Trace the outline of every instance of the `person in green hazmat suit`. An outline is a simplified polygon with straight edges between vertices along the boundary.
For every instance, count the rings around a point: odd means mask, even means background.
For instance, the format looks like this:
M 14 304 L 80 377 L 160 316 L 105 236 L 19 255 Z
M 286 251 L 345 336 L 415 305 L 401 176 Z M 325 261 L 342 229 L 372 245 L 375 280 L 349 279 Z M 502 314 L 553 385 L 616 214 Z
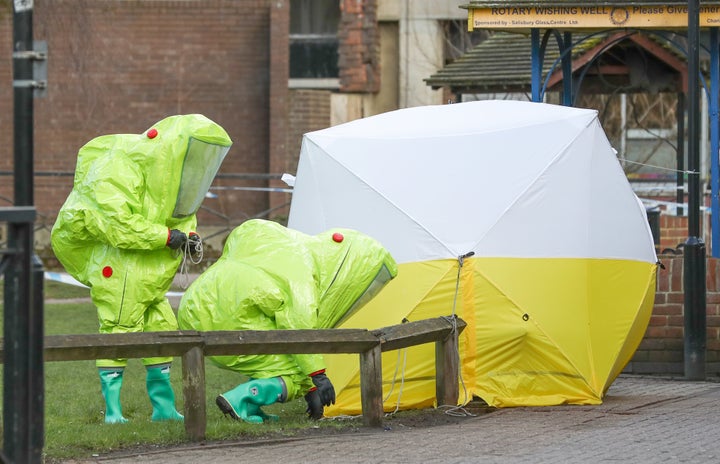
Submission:
M 60 211 L 51 233 L 51 243 L 56 256 L 69 274 L 90 288 L 91 297 L 97 308 L 100 333 L 121 333 L 178 330 L 177 320 L 166 295 L 185 253 L 200 242 L 196 232 L 196 213 L 232 143 L 231 139 L 223 128 L 203 115 L 192 114 L 172 116 L 163 119 L 141 134 L 100 135 L 79 149 L 73 188 Z M 142 359 L 146 372 L 146 384 L 153 410 L 152 421 L 184 420 L 175 407 L 175 397 L 170 382 L 171 356 Z M 96 360 L 106 409 L 104 422 L 109 423 L 128 422 L 121 412 L 120 393 L 127 359 Z
M 178 311 L 178 319 L 181 329 L 204 331 L 227 330 L 323 329 L 335 327 L 375 296 L 397 273 L 397 265 L 391 255 L 379 242 L 357 231 L 346 229 L 336 229 L 311 236 L 270 221 L 255 219 L 244 222 L 228 235 L 221 257 L 193 282 L 182 297 Z M 322 355 L 298 355 L 258 355 L 214 356 L 209 358 L 215 365 L 246 375 L 250 380 L 218 396 L 215 401 L 220 410 L 234 419 L 254 423 L 277 418 L 262 412 L 261 406 L 305 397 L 308 415 L 314 419 L 322 418 L 324 409 L 335 402 L 334 386 L 326 374 Z

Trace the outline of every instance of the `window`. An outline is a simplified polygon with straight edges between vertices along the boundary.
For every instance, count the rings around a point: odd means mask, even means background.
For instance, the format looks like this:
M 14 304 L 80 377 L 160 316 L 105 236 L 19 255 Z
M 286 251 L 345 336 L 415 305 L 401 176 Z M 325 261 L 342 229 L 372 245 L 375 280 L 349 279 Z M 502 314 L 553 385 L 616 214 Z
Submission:
M 290 9 L 290 78 L 337 78 L 339 74 L 338 69 L 338 28 L 340 20 L 340 5 L 339 0 L 291 0 Z

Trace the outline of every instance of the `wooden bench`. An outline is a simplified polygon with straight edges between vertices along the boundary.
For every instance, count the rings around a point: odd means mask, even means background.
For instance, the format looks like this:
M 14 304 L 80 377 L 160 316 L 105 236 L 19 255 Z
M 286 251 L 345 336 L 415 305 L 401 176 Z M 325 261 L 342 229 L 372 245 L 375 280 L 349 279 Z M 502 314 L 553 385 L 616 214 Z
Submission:
M 392 326 L 370 331 L 363 329 L 341 329 L 201 332 L 193 331 L 150 332 L 144 333 L 51 335 L 44 337 L 44 358 L 45 362 L 168 356 L 182 356 L 182 364 L 185 428 L 189 439 L 200 441 L 205 438 L 206 422 L 205 356 L 253 354 L 303 354 L 352 353 L 360 355 L 361 401 L 364 425 L 381 426 L 383 414 L 381 353 L 431 342 L 436 343 L 436 395 L 438 404 L 456 404 L 459 392 L 458 379 L 458 335 L 465 327 L 465 321 L 455 317 L 441 317 Z

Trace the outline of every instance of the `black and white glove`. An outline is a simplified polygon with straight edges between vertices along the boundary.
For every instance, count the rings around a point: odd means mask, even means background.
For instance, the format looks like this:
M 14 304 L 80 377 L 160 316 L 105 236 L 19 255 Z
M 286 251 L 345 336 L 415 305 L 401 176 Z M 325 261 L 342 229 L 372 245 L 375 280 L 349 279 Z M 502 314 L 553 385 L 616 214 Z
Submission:
M 322 404 L 325 406 L 329 406 L 335 403 L 336 397 L 334 387 L 329 379 L 326 375 L 324 369 L 310 374 L 312 381 L 316 388 Z

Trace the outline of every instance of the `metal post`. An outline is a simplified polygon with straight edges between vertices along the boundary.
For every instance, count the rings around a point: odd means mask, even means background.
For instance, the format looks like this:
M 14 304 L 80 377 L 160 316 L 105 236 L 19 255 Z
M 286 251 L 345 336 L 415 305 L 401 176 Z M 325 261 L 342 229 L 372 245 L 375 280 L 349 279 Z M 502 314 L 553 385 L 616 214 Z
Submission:
M 688 5 L 688 185 L 688 238 L 684 247 L 684 363 L 685 377 L 689 380 L 705 380 L 706 318 L 705 245 L 700 235 L 700 216 L 701 200 L 699 141 L 699 0 L 689 0 Z
M 541 102 L 541 91 L 542 59 L 542 53 L 540 43 L 540 30 L 534 27 L 531 31 L 531 98 L 533 102 Z
M 44 376 L 44 267 L 40 258 L 31 247 L 32 256 L 31 261 L 31 299 L 29 331 L 29 336 L 27 342 L 29 361 L 28 390 L 29 394 L 29 429 L 31 462 L 42 463 L 42 452 L 44 445 L 44 393 L 45 389 Z M 30 235 L 32 239 L 31 246 L 34 245 L 34 227 L 31 227 Z
M 44 440 L 44 399 L 42 263 L 33 257 L 34 236 L 33 221 L 9 224 L 8 231 L 9 262 L 5 274 L 5 285 L 4 335 L 5 351 L 3 389 L 3 460 L 12 463 L 41 463 Z M 14 207 L 25 207 L 33 205 L 33 127 L 34 67 L 32 17 L 32 0 L 15 0 L 13 22 L 14 153 Z
M 563 36 L 562 45 L 560 48 L 562 55 L 563 94 L 563 106 L 572 106 L 575 98 L 573 87 L 572 64 L 572 32 L 564 32 Z
M 29 315 L 27 311 L 31 304 L 30 279 L 32 248 L 32 223 L 8 223 L 8 247 L 10 252 L 6 258 L 8 263 L 4 275 L 4 333 L 5 355 L 3 370 L 3 436 L 4 444 L 3 449 L 4 459 L 9 463 L 40 462 L 40 459 L 30 459 L 31 449 L 28 412 L 30 412 L 31 394 L 29 390 L 28 380 L 31 373 L 29 367 L 29 354 L 27 350 L 29 331 Z
M 719 158 L 720 152 L 720 138 L 719 115 L 720 111 L 718 107 L 719 103 L 720 69 L 720 46 L 717 27 L 710 28 L 710 69 L 711 83 L 709 100 L 710 114 L 710 127 L 711 141 L 710 148 L 711 170 L 711 253 L 713 257 L 720 257 L 720 162 Z
M 678 216 L 684 215 L 684 209 L 681 205 L 685 203 L 685 195 L 684 191 L 685 177 L 685 125 L 686 103 L 684 91 L 677 94 L 676 118 L 677 122 L 677 141 L 676 164 L 676 203 L 679 203 L 675 211 Z

